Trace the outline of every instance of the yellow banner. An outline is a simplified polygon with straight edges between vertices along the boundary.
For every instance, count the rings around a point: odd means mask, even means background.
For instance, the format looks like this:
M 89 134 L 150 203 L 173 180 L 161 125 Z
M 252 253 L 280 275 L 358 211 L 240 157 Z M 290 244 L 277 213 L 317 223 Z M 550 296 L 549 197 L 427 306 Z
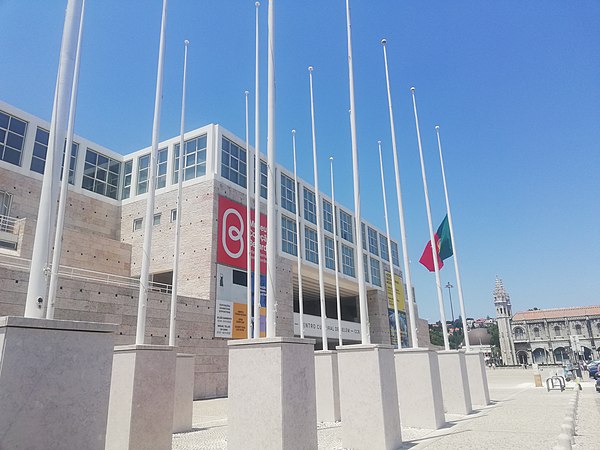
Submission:
M 404 288 L 401 277 L 395 274 L 394 276 L 397 301 L 399 311 L 405 311 L 405 303 Z M 388 301 L 388 308 L 394 310 L 394 303 L 392 287 L 391 273 L 387 271 L 385 273 L 386 284 L 386 288 Z

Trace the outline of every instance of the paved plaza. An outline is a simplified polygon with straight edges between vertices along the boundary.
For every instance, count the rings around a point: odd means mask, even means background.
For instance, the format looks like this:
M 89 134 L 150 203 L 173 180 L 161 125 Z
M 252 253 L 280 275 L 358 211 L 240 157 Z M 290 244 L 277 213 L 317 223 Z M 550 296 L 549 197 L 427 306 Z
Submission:
M 474 413 L 466 416 L 447 415 L 448 426 L 436 431 L 421 429 L 402 428 L 403 443 L 403 449 L 473 449 L 550 449 L 556 445 L 567 406 L 574 388 L 574 383 L 568 383 L 567 390 L 563 392 L 534 387 L 533 373 L 531 369 L 498 369 L 487 371 L 492 405 L 476 409 Z M 210 449 L 227 449 L 227 399 L 215 399 L 194 402 L 193 432 L 173 435 L 173 450 Z M 583 388 L 579 402 L 576 426 L 575 448 L 582 449 L 600 448 L 600 394 L 596 393 L 592 382 L 587 380 L 582 383 Z M 318 425 L 319 450 L 341 449 L 341 428 L 339 423 Z M 257 413 L 256 424 L 260 426 L 260 409 Z

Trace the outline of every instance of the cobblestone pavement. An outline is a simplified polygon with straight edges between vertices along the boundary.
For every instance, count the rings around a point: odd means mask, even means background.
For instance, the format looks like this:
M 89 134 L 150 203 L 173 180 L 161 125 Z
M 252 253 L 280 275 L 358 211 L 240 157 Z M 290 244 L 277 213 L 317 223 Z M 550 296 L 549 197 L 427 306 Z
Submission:
M 490 394 L 493 404 L 487 407 L 476 409 L 474 413 L 467 416 L 447 415 L 448 426 L 437 431 L 421 429 L 402 428 L 403 449 L 456 449 L 551 449 L 556 443 L 560 428 L 574 386 L 571 382 L 565 392 L 555 391 L 547 392 L 545 388 L 534 388 L 532 370 L 514 369 L 497 369 L 488 371 Z M 186 433 L 174 434 L 173 441 L 173 450 L 227 449 L 227 398 L 194 402 L 193 431 Z M 595 392 L 593 382 L 583 382 L 578 410 L 577 433 L 574 449 L 600 449 L 600 394 Z M 318 425 L 319 450 L 341 450 L 341 429 L 339 423 L 323 423 Z M 260 413 L 256 425 L 260 426 Z

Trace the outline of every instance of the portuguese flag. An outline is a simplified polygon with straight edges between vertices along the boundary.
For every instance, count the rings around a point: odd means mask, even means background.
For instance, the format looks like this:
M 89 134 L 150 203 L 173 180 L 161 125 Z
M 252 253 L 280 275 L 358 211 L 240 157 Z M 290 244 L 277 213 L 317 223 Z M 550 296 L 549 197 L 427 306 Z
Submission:
M 439 268 L 443 268 L 443 261 L 453 255 L 453 250 L 447 215 L 446 215 L 434 236 L 434 241 L 435 239 Z M 431 247 L 431 241 L 428 241 L 419 262 L 427 268 L 431 272 L 435 272 L 433 257 Z

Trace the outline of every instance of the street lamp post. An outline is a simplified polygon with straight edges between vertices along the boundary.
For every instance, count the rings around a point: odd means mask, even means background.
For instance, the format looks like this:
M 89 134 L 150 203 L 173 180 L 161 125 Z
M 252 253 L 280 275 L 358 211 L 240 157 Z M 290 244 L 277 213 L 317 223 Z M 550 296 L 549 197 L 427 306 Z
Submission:
M 448 289 L 449 295 L 450 305 L 451 311 L 452 321 L 452 325 L 454 328 L 455 317 L 454 317 L 452 301 L 451 292 L 451 288 L 455 287 L 453 286 L 449 281 L 445 287 Z M 466 329 L 465 332 L 466 334 Z

